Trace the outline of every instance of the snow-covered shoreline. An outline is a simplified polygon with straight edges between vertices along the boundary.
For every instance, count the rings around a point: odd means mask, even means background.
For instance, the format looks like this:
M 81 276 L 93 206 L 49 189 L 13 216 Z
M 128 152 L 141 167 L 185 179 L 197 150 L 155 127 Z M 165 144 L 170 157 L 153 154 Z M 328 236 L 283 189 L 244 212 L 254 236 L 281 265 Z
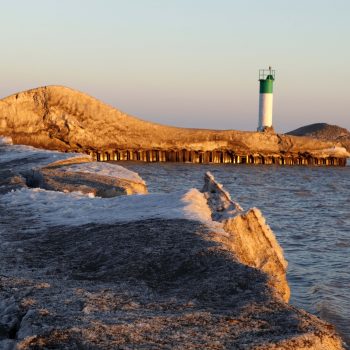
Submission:
M 91 223 L 100 224 L 111 224 L 119 222 L 127 222 L 152 219 L 185 219 L 198 221 L 212 226 L 211 213 L 204 195 L 195 189 L 168 194 L 156 194 L 125 196 L 119 196 L 111 198 L 101 198 L 83 194 L 78 192 L 68 193 L 44 190 L 37 188 L 24 188 L 6 194 L 0 197 L 0 204 L 5 205 L 8 210 L 15 211 L 19 210 L 26 215 L 27 219 L 31 219 L 39 222 L 43 230 L 53 226 L 79 226 Z M 30 226 L 22 231 L 31 231 Z
M 57 151 L 47 150 L 36 148 L 31 146 L 23 145 L 13 145 L 11 137 L 6 137 L 0 136 L 0 164 L 4 163 L 15 162 L 12 167 L 18 171 L 27 170 L 34 167 L 38 167 L 45 166 L 49 164 L 57 161 L 64 160 L 70 158 L 77 158 L 81 157 L 90 158 L 87 155 L 78 153 L 65 153 Z M 23 165 L 20 163 L 23 159 Z
M 35 226 L 35 230 L 56 226 L 79 226 L 92 223 L 98 224 L 124 222 L 152 219 L 182 219 L 195 220 L 220 229 L 220 224 L 212 222 L 210 209 L 203 194 L 196 189 L 191 189 L 169 194 L 150 194 L 146 196 L 119 196 L 111 198 L 100 198 L 91 193 L 46 190 L 42 188 L 32 188 L 25 187 L 9 192 L 0 197 L 0 204 L 4 205 L 8 210 L 13 211 L 21 210 L 26 216 L 40 224 Z M 60 172 L 69 176 L 70 173 L 82 173 L 87 175 L 114 178 L 145 184 L 141 177 L 136 173 L 115 164 L 88 162 L 59 166 L 61 160 L 70 160 L 72 154 L 37 149 L 30 146 L 22 146 L 12 145 L 10 138 L 1 144 L 7 145 L 0 155 L 0 163 L 27 159 L 27 164 L 19 167 L 20 171 L 34 169 L 39 172 L 41 167 L 56 168 L 57 163 Z M 73 154 L 73 158 L 78 158 L 86 155 Z M 33 231 L 29 226 L 22 231 Z
M 119 165 L 99 162 L 92 162 L 90 163 L 74 164 L 67 166 L 62 169 L 63 172 L 74 172 L 78 173 L 79 172 L 83 173 L 109 177 L 123 179 L 136 182 L 145 184 L 145 182 L 138 174 L 127 169 Z
M 17 346 L 23 349 L 42 346 L 54 348 L 112 348 L 122 346 L 133 348 L 152 348 L 161 344 L 168 348 L 217 348 L 217 344 L 227 344 L 228 348 L 260 347 L 259 349 L 314 349 L 341 350 L 341 340 L 330 326 L 313 316 L 288 304 L 289 288 L 286 279 L 286 263 L 282 250 L 260 211 L 255 208 L 245 211 L 231 197 L 210 173 L 206 174 L 202 191 L 193 188 L 171 193 L 160 193 L 100 198 L 89 193 L 56 191 L 28 187 L 19 177 L 34 166 L 42 170 L 71 169 L 65 173 L 70 181 L 74 173 L 108 178 L 125 173 L 113 165 L 86 162 L 76 167 L 69 161 L 52 164 L 52 160 L 68 159 L 66 154 L 59 155 L 42 152 L 20 146 L 0 146 L 0 175 L 10 178 L 0 184 L 6 190 L 0 193 L 1 220 L 0 225 L 0 348 L 12 349 Z M 138 180 L 138 175 L 126 173 Z M 20 150 L 19 157 L 12 155 Z

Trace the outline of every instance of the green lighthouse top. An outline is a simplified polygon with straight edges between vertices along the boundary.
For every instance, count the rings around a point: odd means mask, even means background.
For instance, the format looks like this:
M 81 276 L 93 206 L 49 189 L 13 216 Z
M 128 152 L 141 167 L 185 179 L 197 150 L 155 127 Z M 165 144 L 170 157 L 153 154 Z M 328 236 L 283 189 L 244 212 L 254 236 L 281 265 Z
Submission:
M 267 69 L 260 69 L 259 72 L 259 81 L 268 79 L 275 80 L 275 70 L 273 70 L 271 66 Z
M 275 79 L 275 70 L 272 70 L 270 66 L 269 69 L 263 69 L 259 70 L 260 91 L 260 93 L 273 93 L 273 83 Z

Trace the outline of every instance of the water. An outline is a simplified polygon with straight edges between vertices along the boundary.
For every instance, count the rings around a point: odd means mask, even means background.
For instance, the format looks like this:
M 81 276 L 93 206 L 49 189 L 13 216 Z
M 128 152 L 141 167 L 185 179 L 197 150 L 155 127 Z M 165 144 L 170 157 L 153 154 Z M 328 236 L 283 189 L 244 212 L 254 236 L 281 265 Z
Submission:
M 284 250 L 285 256 L 289 263 L 288 272 L 288 279 L 292 294 L 290 303 L 313 313 L 335 325 L 345 341 L 350 344 L 350 171 L 350 167 L 339 168 L 327 167 L 291 167 L 235 165 L 202 165 L 171 163 L 145 163 L 118 162 L 123 166 L 138 173 L 147 183 L 150 192 L 169 192 L 180 189 L 194 187 L 201 188 L 203 184 L 203 176 L 206 171 L 212 172 L 216 179 L 228 189 L 233 199 L 237 201 L 246 209 L 254 206 L 260 208 Z

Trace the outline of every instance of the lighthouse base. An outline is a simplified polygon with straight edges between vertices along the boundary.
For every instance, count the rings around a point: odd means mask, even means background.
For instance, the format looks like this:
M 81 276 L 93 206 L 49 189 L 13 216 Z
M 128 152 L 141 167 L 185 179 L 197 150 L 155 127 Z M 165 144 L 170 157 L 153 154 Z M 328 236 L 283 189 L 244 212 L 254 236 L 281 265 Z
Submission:
M 268 133 L 275 134 L 275 130 L 274 130 L 273 126 L 261 126 L 263 127 L 258 127 L 257 130 L 259 132 L 263 132 Z

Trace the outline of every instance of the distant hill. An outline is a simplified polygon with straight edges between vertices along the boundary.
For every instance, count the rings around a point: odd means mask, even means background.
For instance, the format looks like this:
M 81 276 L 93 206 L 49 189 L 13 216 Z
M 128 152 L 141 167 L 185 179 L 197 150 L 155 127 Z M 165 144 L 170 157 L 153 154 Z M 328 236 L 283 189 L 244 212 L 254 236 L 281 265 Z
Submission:
M 315 138 L 320 140 L 329 141 L 334 141 L 339 142 L 350 152 L 350 131 L 345 128 L 336 125 L 332 125 L 325 123 L 316 123 L 314 124 L 307 125 L 286 133 L 287 135 L 300 136 L 306 136 Z

